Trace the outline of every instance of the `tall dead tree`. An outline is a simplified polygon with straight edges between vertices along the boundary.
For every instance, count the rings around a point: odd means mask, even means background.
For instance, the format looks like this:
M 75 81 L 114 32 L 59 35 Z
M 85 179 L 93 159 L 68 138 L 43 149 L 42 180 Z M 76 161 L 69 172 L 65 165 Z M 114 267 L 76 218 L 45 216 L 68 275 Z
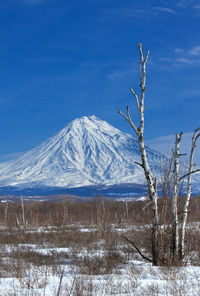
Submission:
M 180 145 L 182 136 L 182 132 L 176 135 L 175 145 L 172 158 L 169 161 L 169 169 L 168 167 L 163 181 L 168 183 L 163 187 L 167 197 L 171 190 L 172 193 L 171 201 L 171 237 L 172 253 L 171 260 L 173 264 L 178 260 L 183 261 L 184 253 L 185 230 L 189 204 L 191 193 L 191 178 L 192 174 L 200 170 L 200 169 L 194 169 L 193 157 L 197 139 L 200 137 L 200 127 L 194 131 L 192 139 L 192 145 L 190 155 L 190 160 L 187 173 L 183 176 L 179 178 L 179 157 L 185 154 L 180 154 Z M 143 56 L 142 45 L 140 42 L 138 46 L 140 57 L 139 73 L 140 77 L 140 99 L 133 89 L 130 90 L 136 101 L 139 118 L 139 127 L 136 127 L 131 118 L 128 105 L 125 115 L 119 108 L 118 111 L 129 123 L 137 135 L 141 158 L 141 163 L 135 162 L 143 169 L 147 184 L 149 197 L 151 206 L 153 215 L 152 218 L 152 259 L 145 256 L 133 241 L 124 236 L 123 237 L 127 242 L 131 243 L 142 257 L 146 260 L 153 263 L 153 265 L 159 265 L 166 261 L 165 254 L 160 254 L 161 248 L 161 232 L 159 224 L 158 207 L 158 201 L 156 180 L 153 176 L 148 163 L 144 142 L 144 101 L 145 95 L 146 73 L 146 65 L 150 51 L 148 49 L 146 56 Z M 181 211 L 183 214 L 181 224 L 179 220 L 177 207 L 178 193 L 180 181 L 187 177 L 187 193 L 183 211 Z M 171 174 L 172 162 L 173 164 L 172 181 L 170 178 Z M 172 182 L 172 191 L 170 188 Z
M 188 214 L 188 210 L 191 194 L 191 190 L 192 174 L 199 171 L 199 169 L 195 169 L 194 158 L 194 153 L 196 146 L 197 139 L 200 137 L 200 128 L 198 128 L 193 132 L 192 142 L 190 154 L 189 166 L 188 173 L 179 179 L 179 181 L 186 177 L 187 177 L 187 193 L 185 202 L 183 210 L 183 215 L 181 224 L 180 241 L 180 245 L 179 252 L 180 260 L 182 260 L 184 259 L 185 247 L 185 231 L 187 218 Z
M 172 262 L 180 261 L 178 262 L 183 262 L 184 257 L 185 241 L 185 231 L 189 205 L 191 194 L 191 190 L 192 174 L 197 173 L 200 169 L 194 169 L 195 166 L 193 162 L 195 149 L 197 140 L 200 136 L 200 131 L 199 133 L 200 128 L 197 128 L 193 133 L 189 164 L 187 173 L 183 175 L 180 179 L 178 175 L 179 173 L 179 157 L 186 154 L 180 154 L 179 149 L 182 136 L 182 131 L 180 134 L 176 134 L 175 147 L 173 151 L 174 168 L 173 173 L 172 199 L 172 228 L 171 226 L 172 232 Z M 182 220 L 180 223 L 178 216 L 177 205 L 178 191 L 179 183 L 187 176 L 187 192 L 183 210 L 180 212 L 183 213 Z
M 145 96 L 146 72 L 146 64 L 148 59 L 149 53 L 148 49 L 146 56 L 143 56 L 142 45 L 140 42 L 138 46 L 140 57 L 139 76 L 140 74 L 140 91 L 141 89 L 140 97 L 140 101 L 138 96 L 132 88 L 131 91 L 136 101 L 139 117 L 139 125 L 138 129 L 133 122 L 131 118 L 128 105 L 127 107 L 126 114 L 122 113 L 120 109 L 118 111 L 129 123 L 133 129 L 137 136 L 140 150 L 141 158 L 141 163 L 136 163 L 141 166 L 144 171 L 145 176 L 148 188 L 149 198 L 151 202 L 153 215 L 152 228 L 152 261 L 153 265 L 159 265 L 159 248 L 158 244 L 159 226 L 158 214 L 157 197 L 156 179 L 153 178 L 147 159 L 143 136 L 144 132 L 144 100 Z
M 178 189 L 179 179 L 178 175 L 179 171 L 179 158 L 181 154 L 180 153 L 180 144 L 182 136 L 182 131 L 180 134 L 176 134 L 175 147 L 173 151 L 174 166 L 173 173 L 173 179 L 172 198 L 172 210 L 171 208 L 172 214 L 172 260 L 174 261 L 176 260 L 178 255 L 179 241 L 179 235 L 178 214 L 177 205 Z

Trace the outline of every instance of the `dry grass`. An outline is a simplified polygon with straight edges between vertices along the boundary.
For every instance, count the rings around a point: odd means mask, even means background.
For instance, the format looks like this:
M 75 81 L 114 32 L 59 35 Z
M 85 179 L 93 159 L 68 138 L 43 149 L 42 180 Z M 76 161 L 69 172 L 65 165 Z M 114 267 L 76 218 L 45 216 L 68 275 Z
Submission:
M 114 291 L 120 291 L 129 295 L 136 295 L 141 288 L 147 295 L 158 295 L 162 292 L 156 281 L 143 289 L 140 281 L 141 271 L 132 264 L 126 277 L 128 282 L 125 287 L 123 282 L 118 280 L 117 283 L 111 281 L 109 285 L 105 286 L 101 294 L 91 276 L 111 276 L 120 274 L 131 260 L 139 258 L 137 252 L 123 240 L 122 234 L 128 236 L 147 256 L 151 255 L 151 210 L 146 201 L 126 203 L 122 202 L 106 201 L 100 199 L 82 203 L 69 201 L 54 203 L 32 203 L 24 204 L 24 218 L 21 204 L 0 204 L 0 278 L 13 277 L 19 279 L 19 287 L 15 286 L 15 294 L 9 294 L 22 296 L 20 290 L 25 288 L 34 292 L 39 286 L 43 292 L 38 295 L 45 295 L 45 291 L 47 284 L 48 275 L 54 275 L 60 279 L 51 295 L 97 295 L 97 291 L 100 295 L 107 295 Z M 200 265 L 200 241 L 199 222 L 200 197 L 195 197 L 191 202 L 189 220 L 186 233 L 186 261 L 196 265 Z M 166 284 L 161 288 L 171 295 L 185 295 L 186 280 L 185 275 L 180 273 L 178 267 L 175 272 L 170 266 L 166 269 L 160 269 L 160 277 Z M 163 256 L 163 264 L 166 265 L 170 256 L 170 239 L 169 235 L 171 219 L 169 215 L 170 200 L 159 199 L 160 217 L 162 230 L 160 238 Z M 66 265 L 74 271 L 74 281 L 66 283 L 63 279 Z M 197 275 L 192 275 L 196 291 L 200 291 L 200 281 Z M 179 199 L 179 208 L 181 208 L 183 200 Z M 37 295 L 36 293 L 26 295 Z

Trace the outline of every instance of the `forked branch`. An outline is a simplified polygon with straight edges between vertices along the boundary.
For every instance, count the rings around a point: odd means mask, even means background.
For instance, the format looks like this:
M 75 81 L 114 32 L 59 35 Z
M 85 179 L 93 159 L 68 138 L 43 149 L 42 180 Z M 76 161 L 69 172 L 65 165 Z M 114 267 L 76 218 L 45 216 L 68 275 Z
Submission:
M 139 132 L 137 128 L 133 122 L 132 121 L 130 115 L 129 108 L 127 105 L 127 115 L 126 115 L 122 112 L 121 111 L 119 107 L 118 109 L 118 113 L 122 115 L 129 123 L 136 133 L 138 136 Z
M 138 46 L 140 54 L 140 60 L 141 62 L 146 64 L 148 59 L 149 54 L 149 50 L 148 50 L 145 58 L 144 60 L 142 48 L 142 43 L 138 43 Z
M 140 57 L 139 71 L 140 79 L 140 102 L 137 95 L 131 88 L 131 91 L 135 98 L 138 110 L 139 124 L 138 129 L 132 121 L 130 116 L 129 107 L 127 107 L 127 114 L 122 113 L 120 109 L 118 109 L 119 113 L 128 121 L 137 135 L 141 158 L 141 163 L 135 162 L 142 167 L 144 171 L 145 177 L 147 182 L 149 197 L 151 201 L 153 217 L 152 220 L 153 227 L 152 236 L 152 260 L 143 255 L 134 243 L 125 237 L 123 238 L 133 245 L 144 259 L 148 261 L 153 263 L 154 265 L 158 265 L 159 260 L 158 256 L 159 252 L 159 243 L 158 239 L 159 229 L 159 222 L 157 202 L 157 194 L 156 183 L 153 182 L 153 178 L 151 170 L 149 166 L 145 148 L 143 135 L 144 131 L 144 102 L 145 94 L 146 72 L 146 64 L 148 59 L 149 53 L 149 49 L 144 59 L 142 49 L 142 44 L 139 42 L 138 46 Z
M 138 96 L 137 95 L 132 88 L 130 89 L 136 100 L 136 102 L 138 110 L 140 110 L 140 106 Z

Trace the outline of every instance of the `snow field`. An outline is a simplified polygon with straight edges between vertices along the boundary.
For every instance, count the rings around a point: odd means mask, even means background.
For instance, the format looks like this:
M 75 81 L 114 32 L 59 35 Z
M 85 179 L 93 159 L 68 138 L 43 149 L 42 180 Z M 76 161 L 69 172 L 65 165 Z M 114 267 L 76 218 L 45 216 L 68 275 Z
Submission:
M 71 200 L 53 203 L 42 203 L 36 202 L 24 204 L 24 212 L 21 204 L 0 204 L 0 230 L 1 234 L 0 247 L 0 296 L 42 295 L 51 296 L 77 295 L 103 296 L 120 295 L 135 296 L 164 295 L 169 296 L 200 295 L 200 255 L 199 208 L 200 202 L 198 197 L 191 199 L 189 220 L 186 235 L 186 251 L 185 266 L 170 266 L 154 267 L 150 263 L 144 262 L 132 246 L 123 239 L 123 234 L 134 242 L 146 256 L 151 257 L 151 211 L 149 207 L 144 208 L 148 201 L 130 201 L 126 203 L 118 201 L 105 201 L 99 198 L 89 202 L 78 202 Z M 170 246 L 167 233 L 171 216 L 167 216 L 162 225 L 164 253 L 168 254 Z
M 104 230 L 90 227 L 84 227 L 80 225 L 75 229 L 73 224 L 71 231 L 69 226 L 67 231 L 72 232 L 74 236 L 90 235 L 100 231 L 98 238 L 94 238 L 94 243 L 87 246 L 80 242 L 73 246 L 73 242 L 69 242 L 70 247 L 59 247 L 52 243 L 46 241 L 46 244 L 10 244 L 2 245 L 0 250 L 1 254 L 1 264 L 0 296 L 19 295 L 42 295 L 51 296 L 58 295 L 62 296 L 67 295 L 95 295 L 99 296 L 122 295 L 182 295 L 200 295 L 200 266 L 172 267 L 154 267 L 149 263 L 143 262 L 134 251 L 122 241 L 118 235 L 124 232 L 130 231 L 130 227 L 112 227 L 113 234 L 109 233 L 109 238 L 105 236 Z M 39 234 L 45 234 L 45 241 L 47 236 L 52 234 L 49 228 L 44 232 L 38 229 Z M 35 235 L 38 231 L 32 231 L 30 235 Z M 105 239 L 110 241 L 105 244 Z M 22 236 L 25 238 L 25 231 Z M 119 241 L 115 241 L 118 236 Z

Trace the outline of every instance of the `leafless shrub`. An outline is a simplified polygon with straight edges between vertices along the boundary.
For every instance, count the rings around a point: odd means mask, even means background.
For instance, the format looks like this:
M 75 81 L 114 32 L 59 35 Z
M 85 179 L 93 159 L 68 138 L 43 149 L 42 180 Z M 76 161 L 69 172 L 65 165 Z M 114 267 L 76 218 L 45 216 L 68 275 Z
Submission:
M 189 275 L 187 271 L 184 268 L 171 266 L 172 267 L 160 267 L 159 271 L 160 269 L 159 275 L 164 284 L 164 288 L 166 295 L 170 295 L 175 296 L 175 295 L 182 296 L 186 296 L 189 294 L 191 287 L 188 277 Z
M 85 279 L 81 276 L 77 276 L 75 280 L 74 293 L 75 296 L 93 296 L 94 294 L 94 288 L 93 284 L 92 279 Z
M 126 295 L 142 295 L 141 281 L 143 269 L 132 264 L 126 277 L 126 287 L 120 279 L 121 268 L 130 260 L 137 259 L 137 252 L 122 239 L 122 234 L 133 239 L 143 252 L 149 255 L 151 251 L 151 212 L 145 201 L 137 202 L 128 202 L 128 216 L 126 205 L 121 202 L 104 202 L 95 200 L 86 203 L 64 202 L 60 203 L 28 204 L 24 203 L 24 215 L 28 222 L 26 229 L 17 230 L 14 217 L 15 209 L 13 205 L 8 206 L 6 220 L 0 215 L 0 233 L 1 237 L 0 246 L 0 277 L 16 277 L 19 284 L 14 283 L 14 295 L 24 296 L 20 290 L 30 291 L 28 295 L 34 295 L 36 287 L 40 289 L 40 295 L 44 295 L 50 273 L 60 279 L 55 285 L 55 290 L 52 295 L 56 295 L 60 283 L 59 296 L 78 295 L 95 295 L 99 294 L 106 295 L 114 291 Z M 168 234 L 168 228 L 170 224 L 170 217 L 166 209 L 165 220 L 160 219 L 162 229 L 160 238 L 163 256 L 163 265 L 168 265 L 168 268 L 160 268 L 160 278 L 163 283 L 162 287 L 156 287 L 156 273 L 153 268 L 149 271 L 155 279 L 154 285 L 146 288 L 146 295 L 157 295 L 157 288 L 167 291 L 173 295 L 186 295 L 187 281 L 185 274 L 181 274 L 178 266 L 174 270 L 170 265 L 170 242 Z M 186 233 L 186 259 L 192 264 L 199 265 L 200 251 L 199 217 L 200 199 L 196 196 L 191 202 L 191 213 Z M 98 285 L 92 281 L 92 275 L 100 275 L 106 281 L 113 276 L 119 279 L 106 285 L 102 291 L 98 291 Z M 62 272 L 66 264 L 79 273 L 74 279 L 67 281 L 65 276 Z M 192 276 L 194 295 L 198 295 L 199 287 L 199 277 Z M 17 205 L 16 209 L 20 224 L 23 220 L 21 205 Z M 167 208 L 170 204 L 169 199 L 164 204 L 162 199 L 158 199 L 158 206 Z M 5 205 L 0 205 L 0 213 L 5 214 Z M 56 248 L 66 248 L 66 252 L 56 251 Z M 102 218 L 103 224 L 98 221 L 98 216 Z M 182 203 L 181 197 L 179 203 L 181 209 Z M 119 217 L 122 221 L 119 226 Z M 7 228 L 3 227 L 6 221 Z M 146 214 L 143 210 L 145 206 Z
M 148 284 L 147 288 L 143 289 L 143 291 L 144 295 L 153 296 L 159 296 L 160 291 L 159 286 L 159 285 L 155 283 L 150 283 L 152 284 Z
M 112 251 L 107 251 L 109 252 L 103 255 L 104 256 L 94 255 L 86 255 L 79 257 L 75 257 L 73 263 L 79 268 L 79 272 L 82 274 L 93 275 L 97 275 L 108 274 L 110 273 L 118 266 L 125 263 L 124 257 L 120 254 L 118 252 Z
M 190 277 L 191 277 L 190 280 L 192 283 L 192 288 L 193 288 L 192 292 L 194 296 L 199 296 L 200 294 L 200 273 L 198 271 L 194 270 L 193 271 L 189 273 Z

